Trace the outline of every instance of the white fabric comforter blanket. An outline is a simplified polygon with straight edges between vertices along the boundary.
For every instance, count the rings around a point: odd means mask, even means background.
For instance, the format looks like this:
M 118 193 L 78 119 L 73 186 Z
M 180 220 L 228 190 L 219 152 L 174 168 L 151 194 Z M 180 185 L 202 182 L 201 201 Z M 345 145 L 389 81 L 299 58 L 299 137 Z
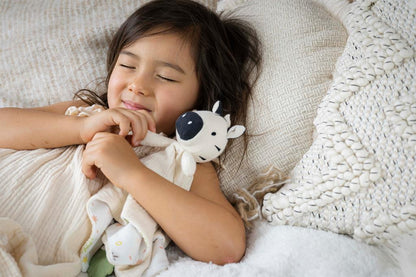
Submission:
M 51 150 L 41 149 L 30 151 L 17 151 L 5 149 L 0 149 L 0 216 L 3 217 L 0 226 L 0 276 L 63 276 L 75 276 L 81 270 L 80 255 L 80 249 L 91 233 L 91 226 L 85 209 L 87 201 L 102 185 L 102 180 L 89 181 L 81 171 L 80 163 L 82 154 L 83 146 L 74 147 L 60 148 Z
M 137 228 L 144 240 L 141 247 L 146 250 L 141 264 L 129 267 L 116 267 L 117 274 L 121 276 L 140 276 L 151 262 L 151 257 L 155 255 L 150 249 L 160 249 L 152 246 L 153 240 L 157 237 L 164 241 L 163 234 L 153 237 L 156 227 L 155 221 L 133 200 L 126 201 L 127 194 L 104 179 L 88 180 L 81 171 L 81 162 L 84 145 L 53 149 L 40 149 L 29 151 L 18 151 L 7 149 L 0 149 L 0 188 L 3 193 L 0 197 L 0 276 L 76 276 L 82 268 L 86 269 L 89 255 L 84 248 L 80 249 L 84 244 L 92 245 L 94 253 L 102 244 L 100 237 L 113 217 L 119 222 L 123 222 L 127 219 Z M 94 214 L 87 215 L 87 205 L 97 206 L 98 202 L 106 204 L 107 210 L 110 215 L 109 220 Z M 134 148 L 140 158 L 143 154 L 143 150 L 152 148 L 148 147 Z M 147 165 L 152 162 L 153 155 L 149 155 L 142 161 Z M 91 222 L 95 222 L 94 228 L 91 227 Z M 163 172 L 168 171 L 165 166 Z
M 90 235 L 91 226 L 85 210 L 88 199 L 102 187 L 103 179 L 92 181 L 85 178 L 81 171 L 80 163 L 83 146 L 49 150 L 17 151 L 4 149 L 0 149 L 0 186 L 2 193 L 0 197 L 0 276 L 77 276 L 81 270 L 80 249 Z M 258 221 L 253 231 L 249 235 L 248 246 L 245 257 L 240 263 L 221 266 L 193 261 L 184 255 L 175 247 L 169 247 L 168 254 L 171 264 L 167 271 L 162 272 L 160 276 L 320 276 L 400 276 L 400 269 L 379 249 L 337 234 L 288 226 L 273 226 Z

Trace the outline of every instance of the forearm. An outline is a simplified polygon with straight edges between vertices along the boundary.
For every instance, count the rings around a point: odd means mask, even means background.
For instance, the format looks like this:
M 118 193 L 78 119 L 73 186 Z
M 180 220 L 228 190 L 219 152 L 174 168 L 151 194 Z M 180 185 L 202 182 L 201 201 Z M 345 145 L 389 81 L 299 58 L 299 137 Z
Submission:
M 204 198 L 195 193 L 186 191 L 174 185 L 150 170 L 146 169 L 147 172 L 141 171 L 134 177 L 135 182 L 129 182 L 128 191 L 149 213 L 159 224 L 162 228 L 183 251 L 195 259 L 206 262 L 211 261 L 217 264 L 222 264 L 239 261 L 244 253 L 245 247 L 245 230 L 241 219 L 232 207 L 228 208 Z
M 0 148 L 25 149 L 50 148 L 83 143 L 79 134 L 80 119 L 76 117 L 66 116 L 65 115 L 31 109 L 7 108 L 2 108 L 0 111 L 0 120 L 2 123 L 0 130 Z

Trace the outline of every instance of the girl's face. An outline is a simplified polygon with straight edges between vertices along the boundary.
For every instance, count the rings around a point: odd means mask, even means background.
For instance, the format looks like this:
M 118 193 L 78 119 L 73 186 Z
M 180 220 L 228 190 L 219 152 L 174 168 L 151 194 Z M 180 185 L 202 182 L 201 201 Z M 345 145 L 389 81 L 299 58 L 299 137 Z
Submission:
M 179 35 L 172 33 L 166 33 L 147 36 L 139 39 L 129 46 L 123 49 L 120 53 L 110 77 L 108 87 L 108 102 L 109 108 L 121 107 L 132 110 L 145 110 L 149 112 L 156 122 L 157 132 L 163 132 L 169 135 L 174 133 L 176 120 L 178 116 L 194 107 L 198 96 L 199 85 L 195 70 L 195 63 L 192 57 L 190 46 Z

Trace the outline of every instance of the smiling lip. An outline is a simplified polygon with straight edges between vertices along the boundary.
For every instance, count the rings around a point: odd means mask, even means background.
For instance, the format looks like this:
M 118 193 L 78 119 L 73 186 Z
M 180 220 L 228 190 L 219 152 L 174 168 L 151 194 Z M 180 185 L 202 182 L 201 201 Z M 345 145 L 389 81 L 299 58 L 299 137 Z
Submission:
M 127 101 L 122 101 L 123 104 L 127 109 L 132 110 L 145 110 L 149 112 L 150 112 L 152 111 L 143 106 L 139 104 L 133 102 Z

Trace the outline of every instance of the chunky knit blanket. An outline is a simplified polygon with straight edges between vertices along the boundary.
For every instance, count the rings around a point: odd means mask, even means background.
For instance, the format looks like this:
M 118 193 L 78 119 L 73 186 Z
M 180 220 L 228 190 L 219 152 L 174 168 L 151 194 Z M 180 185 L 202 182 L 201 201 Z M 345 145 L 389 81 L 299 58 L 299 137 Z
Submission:
M 416 10 L 408 6 L 411 1 L 389 0 L 370 1 L 364 0 L 353 3 L 346 17 L 345 24 L 349 32 L 349 38 L 344 52 L 338 61 L 333 83 L 319 107 L 314 123 L 316 127 L 316 137 L 312 146 L 292 172 L 292 181 L 277 192 L 265 195 L 262 212 L 265 218 L 273 224 L 284 224 L 315 228 L 349 235 L 357 239 L 370 243 L 379 244 L 392 241 L 400 235 L 416 230 L 416 60 L 415 56 L 416 44 Z

